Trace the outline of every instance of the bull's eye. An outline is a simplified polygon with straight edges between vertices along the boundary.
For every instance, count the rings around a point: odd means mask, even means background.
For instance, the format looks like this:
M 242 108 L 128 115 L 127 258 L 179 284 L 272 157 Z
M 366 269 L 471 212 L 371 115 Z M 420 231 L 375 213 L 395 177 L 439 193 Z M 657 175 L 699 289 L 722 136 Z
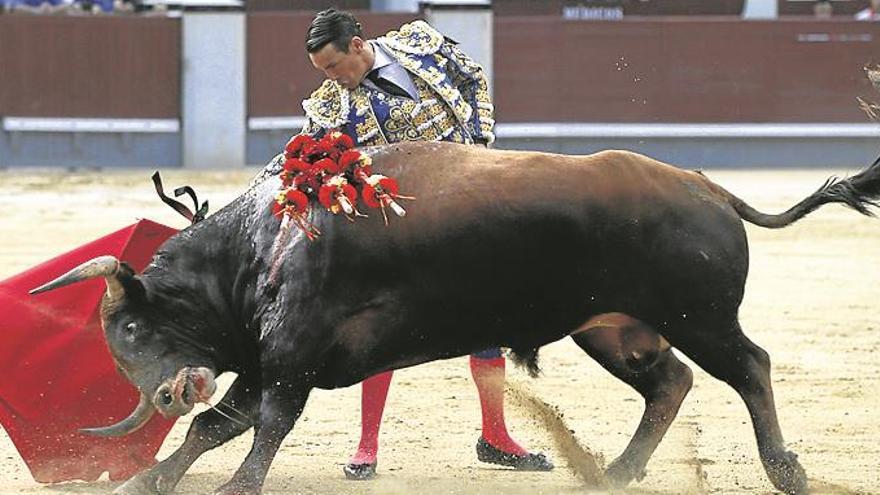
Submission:
M 137 325 L 135 322 L 131 322 L 127 324 L 125 328 L 130 333 L 134 333 L 137 329 Z

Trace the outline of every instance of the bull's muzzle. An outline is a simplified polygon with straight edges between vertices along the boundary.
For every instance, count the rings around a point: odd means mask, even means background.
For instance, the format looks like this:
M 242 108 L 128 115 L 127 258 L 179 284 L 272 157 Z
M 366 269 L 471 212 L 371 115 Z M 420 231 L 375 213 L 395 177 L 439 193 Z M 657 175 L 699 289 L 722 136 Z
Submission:
M 198 402 L 207 402 L 213 395 L 217 388 L 213 371 L 206 367 L 185 367 L 178 371 L 175 377 L 159 386 L 153 398 L 153 404 L 160 414 L 166 417 L 172 417 L 181 416 L 189 413 Z

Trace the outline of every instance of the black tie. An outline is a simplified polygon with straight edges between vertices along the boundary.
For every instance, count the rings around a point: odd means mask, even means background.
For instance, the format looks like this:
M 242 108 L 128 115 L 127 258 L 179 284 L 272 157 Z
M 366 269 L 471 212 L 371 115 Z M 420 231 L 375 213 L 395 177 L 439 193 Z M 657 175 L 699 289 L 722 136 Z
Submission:
M 394 83 L 380 76 L 380 75 L 378 70 L 373 70 L 367 74 L 367 78 L 381 90 L 389 95 L 410 98 L 410 95 L 400 87 Z

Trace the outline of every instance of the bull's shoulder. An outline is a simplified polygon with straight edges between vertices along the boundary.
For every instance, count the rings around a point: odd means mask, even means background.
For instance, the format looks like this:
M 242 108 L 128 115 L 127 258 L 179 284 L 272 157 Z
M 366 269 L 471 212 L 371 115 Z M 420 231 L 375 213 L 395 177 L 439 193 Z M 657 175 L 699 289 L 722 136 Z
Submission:
M 341 126 L 347 122 L 350 108 L 350 91 L 335 81 L 328 79 L 303 102 L 302 106 L 307 117 L 323 128 L 333 128 Z

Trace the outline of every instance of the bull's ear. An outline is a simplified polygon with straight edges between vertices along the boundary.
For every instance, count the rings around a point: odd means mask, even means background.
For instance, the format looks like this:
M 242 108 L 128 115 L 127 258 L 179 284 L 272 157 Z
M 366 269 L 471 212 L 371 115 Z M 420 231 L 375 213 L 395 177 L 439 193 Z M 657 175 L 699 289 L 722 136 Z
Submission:
M 120 262 L 119 269 L 116 274 L 116 278 L 123 289 L 126 298 L 140 300 L 144 299 L 146 291 L 143 284 L 140 279 L 131 267 L 126 262 Z

